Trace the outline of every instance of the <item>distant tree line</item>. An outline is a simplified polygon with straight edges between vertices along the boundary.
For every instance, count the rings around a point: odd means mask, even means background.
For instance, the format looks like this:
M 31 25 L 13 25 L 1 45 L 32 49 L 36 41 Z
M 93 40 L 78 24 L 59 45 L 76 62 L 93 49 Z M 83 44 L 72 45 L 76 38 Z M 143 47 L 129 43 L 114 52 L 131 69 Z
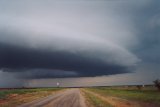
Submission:
M 157 80 L 153 81 L 155 87 L 160 91 L 160 80 L 159 79 L 155 79 Z M 136 86 L 138 90 L 140 90 L 145 86 L 141 85 L 138 85 Z
M 153 81 L 156 88 L 160 91 L 160 80 L 158 79 L 154 81 Z

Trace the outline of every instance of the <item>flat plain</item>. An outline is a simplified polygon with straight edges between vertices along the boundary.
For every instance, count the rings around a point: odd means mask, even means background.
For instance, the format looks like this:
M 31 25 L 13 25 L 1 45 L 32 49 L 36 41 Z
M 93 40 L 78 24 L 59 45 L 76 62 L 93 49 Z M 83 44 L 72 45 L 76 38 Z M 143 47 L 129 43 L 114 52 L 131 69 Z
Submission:
M 122 86 L 120 87 L 98 87 L 78 88 L 45 88 L 25 89 L 6 89 L 0 90 L 0 107 L 160 107 L 160 93 L 156 88 L 152 86 L 142 87 L 140 88 L 136 86 Z

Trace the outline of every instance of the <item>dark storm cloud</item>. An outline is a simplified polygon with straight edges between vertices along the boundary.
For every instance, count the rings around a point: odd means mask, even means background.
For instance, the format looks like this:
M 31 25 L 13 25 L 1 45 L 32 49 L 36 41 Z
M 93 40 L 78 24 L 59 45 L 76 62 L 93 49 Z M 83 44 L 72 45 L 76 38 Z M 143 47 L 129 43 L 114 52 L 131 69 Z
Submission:
M 129 72 L 127 67 L 119 65 L 109 64 L 111 63 L 106 63 L 102 60 L 100 60 L 92 58 L 87 58 L 82 54 L 79 53 L 77 54 L 65 51 L 54 51 L 35 49 L 24 48 L 24 47 L 10 45 L 1 43 L 0 46 L 0 68 L 3 68 L 3 71 L 10 72 L 16 72 L 14 73 L 23 72 L 25 73 L 19 73 L 19 76 L 20 74 L 22 78 L 45 78 L 72 77 L 78 77 L 95 76 L 108 75 L 124 73 Z
M 103 0 L 97 1 L 93 0 L 80 0 L 82 1 L 74 0 L 65 1 L 49 0 L 29 0 L 25 1 L 17 0 L 12 1 L 6 0 L 1 0 L 0 3 L 0 87 L 30 86 L 27 81 L 31 81 L 30 83 L 34 86 L 39 86 L 35 84 L 42 86 L 47 83 L 55 83 L 59 80 L 66 86 L 76 84 L 77 86 L 91 85 L 106 84 L 107 82 L 111 82 L 111 84 L 123 84 L 141 83 L 149 83 L 160 76 L 159 70 L 160 58 L 160 14 L 160 0 Z M 82 78 L 67 78 L 70 77 L 87 77 L 86 79 Z M 102 75 L 113 75 L 108 77 Z M 52 79 L 50 78 L 61 78 L 62 79 Z M 122 75 L 116 75 L 118 74 L 124 74 Z M 70 81 L 64 81 L 68 79 Z M 48 86 L 54 86 L 53 84 Z M 101 77 L 94 77 L 99 76 Z
M 6 2 L 0 3 L 0 11 L 1 15 L 0 20 L 0 67 L 1 71 L 14 74 L 19 78 L 53 78 L 76 77 L 90 77 L 97 76 L 118 74 L 132 72 L 134 67 L 138 64 L 139 61 L 145 62 L 150 61 L 158 62 L 159 54 L 159 25 L 159 2 L 154 2 L 150 0 L 132 1 L 126 1 L 122 0 L 116 1 L 77 1 L 63 2 L 51 1 L 49 0 L 45 2 L 43 1 L 39 2 L 33 1 L 26 1 L 21 2 L 17 0 L 16 2 Z

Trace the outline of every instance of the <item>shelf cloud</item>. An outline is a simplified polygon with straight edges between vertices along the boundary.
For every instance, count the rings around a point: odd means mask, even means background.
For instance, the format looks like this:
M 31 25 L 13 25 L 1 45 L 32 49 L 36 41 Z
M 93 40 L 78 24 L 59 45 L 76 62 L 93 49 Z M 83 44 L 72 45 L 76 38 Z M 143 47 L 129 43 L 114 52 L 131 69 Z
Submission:
M 160 16 L 157 9 L 160 9 L 156 2 L 149 0 L 143 0 L 138 2 L 134 1 L 83 1 L 49 1 L 51 0 L 43 1 L 24 1 L 22 2 L 17 0 L 15 1 L 0 1 L 0 15 L 1 13 L 0 22 L 0 72 L 12 74 L 17 78 L 26 79 L 62 78 L 79 77 L 91 77 L 122 74 L 134 72 L 137 67 L 137 65 L 147 63 L 159 63 L 159 60 L 153 56 L 160 57 L 159 52 L 160 40 L 159 36 Z

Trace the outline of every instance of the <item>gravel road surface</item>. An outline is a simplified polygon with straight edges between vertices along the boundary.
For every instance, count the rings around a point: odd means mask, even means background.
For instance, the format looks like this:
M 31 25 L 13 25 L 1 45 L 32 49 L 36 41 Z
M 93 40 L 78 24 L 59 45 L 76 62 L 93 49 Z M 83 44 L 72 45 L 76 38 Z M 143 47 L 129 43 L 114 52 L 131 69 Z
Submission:
M 60 92 L 56 94 L 51 95 L 44 98 L 33 101 L 19 106 L 20 107 L 86 107 L 86 106 L 83 96 L 81 94 L 79 89 L 68 89 L 68 90 L 61 92 Z

